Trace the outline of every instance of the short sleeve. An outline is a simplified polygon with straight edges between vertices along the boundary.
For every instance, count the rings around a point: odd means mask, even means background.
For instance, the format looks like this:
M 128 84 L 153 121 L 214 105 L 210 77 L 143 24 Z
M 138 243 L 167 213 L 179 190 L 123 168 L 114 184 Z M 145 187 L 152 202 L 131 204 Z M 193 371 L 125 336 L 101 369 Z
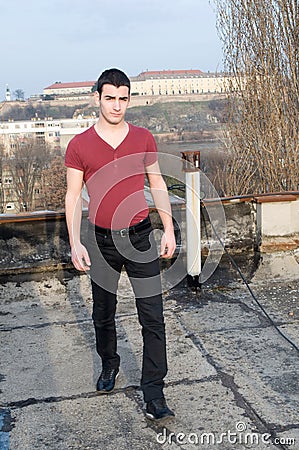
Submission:
M 148 136 L 146 149 L 145 160 L 145 167 L 149 166 L 153 164 L 158 160 L 157 151 L 157 146 L 154 138 L 152 134 L 148 131 Z
M 65 156 L 65 166 L 71 168 L 77 169 L 79 170 L 84 171 L 84 169 L 82 161 L 79 154 L 77 141 L 74 137 L 68 144 Z

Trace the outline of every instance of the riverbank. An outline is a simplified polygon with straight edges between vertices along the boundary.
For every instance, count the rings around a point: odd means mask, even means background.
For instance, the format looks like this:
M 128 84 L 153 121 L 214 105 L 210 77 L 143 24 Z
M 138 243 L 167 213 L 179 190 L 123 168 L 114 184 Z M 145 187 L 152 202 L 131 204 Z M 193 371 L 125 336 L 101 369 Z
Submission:
M 208 141 L 215 140 L 216 137 L 214 133 L 207 131 L 200 132 L 196 131 L 174 131 L 169 133 L 154 133 L 154 136 L 157 143 L 186 143 L 203 142 Z

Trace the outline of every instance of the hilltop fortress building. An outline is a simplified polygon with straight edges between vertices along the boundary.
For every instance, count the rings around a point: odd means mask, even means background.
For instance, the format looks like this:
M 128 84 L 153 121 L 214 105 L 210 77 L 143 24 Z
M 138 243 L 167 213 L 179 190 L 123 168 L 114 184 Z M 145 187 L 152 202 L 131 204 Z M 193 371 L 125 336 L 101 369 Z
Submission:
M 140 73 L 138 76 L 131 78 L 132 88 L 132 95 L 172 95 L 191 94 L 214 93 L 220 93 L 225 92 L 225 77 L 203 72 L 199 70 L 166 70 L 164 71 L 149 71 Z
M 223 74 L 205 73 L 199 70 L 164 70 L 162 71 L 149 71 L 143 72 L 136 76 L 130 78 L 131 82 L 131 92 L 132 96 L 155 96 L 164 95 L 169 96 L 173 95 L 196 94 L 219 93 L 226 93 L 229 78 Z M 96 81 L 87 81 L 83 82 L 77 82 L 65 83 L 57 82 L 47 87 L 43 91 L 44 96 L 71 98 L 70 97 L 80 98 L 91 93 L 94 88 Z

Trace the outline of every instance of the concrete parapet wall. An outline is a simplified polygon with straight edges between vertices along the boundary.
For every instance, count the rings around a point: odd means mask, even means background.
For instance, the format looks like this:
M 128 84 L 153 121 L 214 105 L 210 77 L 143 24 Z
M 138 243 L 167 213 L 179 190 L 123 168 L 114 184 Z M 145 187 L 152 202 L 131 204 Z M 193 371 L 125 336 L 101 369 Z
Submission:
M 281 201 L 278 203 L 268 202 L 260 204 L 260 213 L 263 217 L 261 233 L 265 236 L 287 236 L 299 233 L 299 199 L 288 201 Z
M 280 251 L 296 250 L 299 249 L 299 195 L 295 194 L 288 194 L 284 195 L 280 195 L 257 198 L 257 230 L 260 237 L 260 251 L 263 253 L 268 253 Z
M 0 273 L 9 273 L 13 271 L 22 272 L 33 270 L 46 270 L 68 264 L 69 260 L 69 246 L 67 238 L 67 231 L 64 213 L 50 214 L 44 214 L 36 214 L 12 217 L 13 216 L 1 217 L 0 222 Z

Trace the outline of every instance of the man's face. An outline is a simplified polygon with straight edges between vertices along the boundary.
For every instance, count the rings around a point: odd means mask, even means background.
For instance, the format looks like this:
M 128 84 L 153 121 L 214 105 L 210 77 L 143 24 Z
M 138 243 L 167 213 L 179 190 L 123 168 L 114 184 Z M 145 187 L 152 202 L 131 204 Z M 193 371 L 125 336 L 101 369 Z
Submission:
M 117 125 L 124 120 L 125 113 L 129 103 L 129 91 L 128 87 L 124 86 L 116 87 L 109 84 L 105 84 L 102 88 L 101 98 L 98 96 L 98 100 L 100 109 L 100 113 L 103 119 L 108 123 L 113 125 Z

